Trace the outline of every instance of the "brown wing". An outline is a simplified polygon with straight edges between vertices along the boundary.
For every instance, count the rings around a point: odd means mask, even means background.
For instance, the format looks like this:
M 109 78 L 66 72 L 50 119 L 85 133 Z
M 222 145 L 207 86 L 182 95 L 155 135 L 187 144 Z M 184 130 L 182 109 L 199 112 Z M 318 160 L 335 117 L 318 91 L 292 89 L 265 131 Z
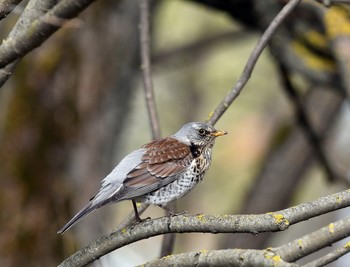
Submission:
M 157 140 L 145 145 L 142 147 L 147 149 L 142 158 L 142 162 L 129 173 L 123 184 L 126 188 L 128 192 L 126 194 L 124 198 L 136 197 L 153 191 L 175 180 L 178 175 L 183 172 L 190 163 L 193 158 L 189 147 L 173 138 L 163 138 L 165 139 Z

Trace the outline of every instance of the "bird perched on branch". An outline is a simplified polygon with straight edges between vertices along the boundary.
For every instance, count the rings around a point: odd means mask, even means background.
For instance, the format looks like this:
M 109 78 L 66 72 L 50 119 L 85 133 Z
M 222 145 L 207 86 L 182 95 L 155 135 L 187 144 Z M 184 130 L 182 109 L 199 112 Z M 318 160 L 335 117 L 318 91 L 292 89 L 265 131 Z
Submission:
M 205 173 L 208 169 L 211 161 L 212 148 L 216 137 L 227 134 L 228 132 L 217 130 L 209 124 L 200 122 L 192 122 L 184 125 L 178 132 L 171 136 L 151 142 L 134 151 L 128 155 L 113 169 L 111 173 L 104 178 L 100 189 L 96 196 L 91 199 L 89 203 L 72 218 L 58 233 L 63 233 L 84 217 L 96 209 L 108 204 L 115 203 L 124 200 L 132 200 L 136 220 L 141 221 L 136 206 L 136 202 L 142 202 L 159 206 L 165 208 L 168 203 L 185 195 L 193 189 L 198 182 L 202 180 Z

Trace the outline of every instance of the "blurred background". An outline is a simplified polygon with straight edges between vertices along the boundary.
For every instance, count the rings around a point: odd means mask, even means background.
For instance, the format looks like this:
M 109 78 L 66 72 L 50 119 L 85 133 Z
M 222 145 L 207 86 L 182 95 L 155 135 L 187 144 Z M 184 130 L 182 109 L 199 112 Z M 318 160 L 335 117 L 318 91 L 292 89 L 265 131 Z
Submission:
M 112 231 L 133 210 L 129 201 L 106 207 L 93 213 L 62 236 L 55 233 L 99 190 L 100 182 L 125 155 L 151 140 L 151 134 L 140 74 L 138 1 L 116 0 L 97 1 L 21 61 L 14 73 L 0 91 L 0 266 L 54 266 L 83 246 Z M 190 194 L 178 201 L 178 210 L 193 214 L 204 213 L 213 214 L 262 213 L 281 209 L 346 189 L 349 184 L 347 175 L 350 164 L 350 115 L 348 103 L 349 73 L 349 34 L 345 29 L 350 25 L 348 8 L 341 6 L 327 8 L 313 1 L 304 1 L 277 32 L 260 58 L 251 78 L 242 93 L 219 121 L 216 128 L 228 131 L 229 135 L 219 139 L 214 149 L 213 163 L 203 182 Z M 261 4 L 258 0 L 204 1 L 167 0 L 152 2 L 152 56 L 155 92 L 161 127 L 162 136 L 173 135 L 185 122 L 205 120 L 237 81 L 253 48 L 261 34 L 286 1 L 268 0 Z M 175 253 L 218 248 L 262 248 L 281 245 L 343 217 L 349 212 L 345 209 L 293 226 L 285 232 L 254 236 L 247 234 L 234 235 L 184 234 L 176 236 Z M 135 266 L 160 256 L 162 237 L 156 237 L 127 246 L 95 261 L 94 266 Z M 322 142 L 322 148 L 332 167 L 340 175 L 331 181 L 307 140 L 298 119 L 295 102 L 288 92 L 288 83 L 294 88 Z M 0 33 L 5 38 L 28 2 L 23 2 L 0 24 Z M 141 216 L 154 218 L 164 215 L 162 209 L 151 207 Z M 331 266 L 348 266 L 350 257 L 345 256 Z

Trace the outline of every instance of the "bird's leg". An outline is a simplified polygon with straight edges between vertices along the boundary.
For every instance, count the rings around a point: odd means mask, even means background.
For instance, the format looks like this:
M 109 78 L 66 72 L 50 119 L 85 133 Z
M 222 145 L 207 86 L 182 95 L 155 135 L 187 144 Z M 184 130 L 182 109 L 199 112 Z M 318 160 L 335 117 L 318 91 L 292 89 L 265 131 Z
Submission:
M 164 205 L 159 205 L 159 207 L 160 207 L 165 210 L 165 211 L 169 213 L 170 216 L 175 216 L 180 215 L 187 214 L 187 211 L 178 212 L 174 211 L 168 207 Z
M 133 207 L 135 215 L 135 221 L 138 223 L 142 221 L 142 220 L 139 215 L 138 213 L 137 206 L 136 202 L 133 200 L 132 201 Z
M 137 204 L 136 203 L 133 199 L 132 202 L 134 210 L 135 216 L 135 220 L 136 224 L 150 219 L 152 218 L 148 217 L 145 219 L 141 219 L 138 212 L 137 208 Z

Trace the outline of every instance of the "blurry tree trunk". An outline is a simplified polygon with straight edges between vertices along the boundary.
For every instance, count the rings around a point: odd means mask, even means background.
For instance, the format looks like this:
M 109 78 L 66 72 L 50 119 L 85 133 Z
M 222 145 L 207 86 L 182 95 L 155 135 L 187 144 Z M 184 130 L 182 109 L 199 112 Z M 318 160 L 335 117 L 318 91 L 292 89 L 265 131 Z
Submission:
M 135 77 L 138 73 L 138 23 L 136 1 L 124 1 L 106 0 L 95 4 L 73 23 L 54 36 L 19 64 L 15 74 L 4 89 L 7 95 L 6 112 L 1 121 L 0 149 L 1 170 L 0 189 L 0 223 L 2 227 L 0 231 L 0 266 L 54 266 L 67 254 L 73 252 L 76 241 L 69 237 L 68 247 L 63 247 L 62 238 L 55 233 L 64 222 L 61 218 L 69 218 L 78 207 L 70 203 L 82 204 L 76 200 L 86 200 L 90 197 L 82 193 L 94 191 L 86 188 L 91 184 L 96 184 L 112 165 L 114 149 L 118 146 L 119 137 L 126 125 L 133 90 L 135 86 Z M 91 227 L 90 231 L 96 231 L 97 227 Z

